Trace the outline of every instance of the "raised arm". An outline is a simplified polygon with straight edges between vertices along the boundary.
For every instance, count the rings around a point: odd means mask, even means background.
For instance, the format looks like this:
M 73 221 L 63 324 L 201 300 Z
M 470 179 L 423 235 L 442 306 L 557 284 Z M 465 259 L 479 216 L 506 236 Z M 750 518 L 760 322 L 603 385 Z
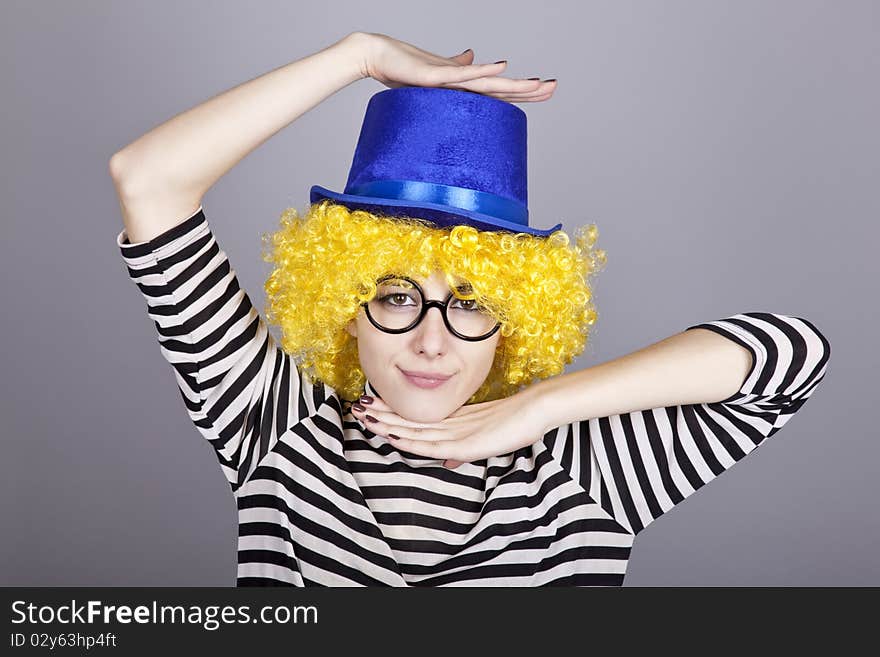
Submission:
M 337 90 L 358 79 L 370 76 L 388 86 L 447 85 L 522 101 L 544 100 L 552 93 L 533 81 L 498 78 L 504 63 L 473 65 L 472 50 L 447 59 L 381 34 L 354 32 L 326 49 L 229 90 L 173 118 L 128 145 L 111 158 L 110 166 L 120 201 L 125 227 L 116 238 L 130 277 L 140 290 L 155 326 L 162 354 L 174 369 L 182 397 L 193 422 L 216 451 L 233 492 L 237 492 L 257 470 L 261 462 L 291 426 L 315 414 L 327 399 L 324 384 L 313 384 L 302 378 L 292 356 L 282 351 L 247 296 L 209 224 L 200 199 L 213 183 L 258 145 Z
M 366 76 L 364 54 L 369 35 L 355 31 L 325 49 L 271 71 L 226 91 L 168 120 L 115 153 L 110 160 L 109 169 L 116 187 L 127 235 L 131 242 L 146 242 L 178 224 L 197 210 L 205 193 L 220 178 L 255 148 L 333 93 Z
M 303 380 L 291 357 L 280 349 L 248 297 L 212 231 L 200 200 L 214 182 L 259 144 L 339 88 L 361 77 L 360 57 L 361 35 L 355 32 L 326 49 L 229 90 L 163 123 L 114 155 L 110 164 L 122 210 L 125 228 L 116 238 L 130 277 L 142 293 L 157 334 L 161 352 L 172 367 L 190 419 L 215 450 L 233 492 L 237 491 L 289 426 L 316 412 L 324 400 L 323 387 Z

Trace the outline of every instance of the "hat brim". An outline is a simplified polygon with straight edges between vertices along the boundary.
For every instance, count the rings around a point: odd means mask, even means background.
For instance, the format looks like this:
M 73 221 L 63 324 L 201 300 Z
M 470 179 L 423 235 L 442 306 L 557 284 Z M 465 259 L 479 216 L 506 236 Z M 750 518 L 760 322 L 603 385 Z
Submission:
M 392 216 L 407 216 L 424 219 L 443 227 L 465 224 L 487 231 L 497 231 L 502 230 L 517 233 L 525 233 L 538 236 L 547 236 L 562 228 L 561 222 L 552 228 L 544 230 L 526 226 L 487 215 L 466 210 L 449 211 L 448 206 L 424 202 L 396 199 L 388 199 L 338 193 L 314 184 L 310 190 L 310 203 L 316 203 L 328 198 L 355 210 L 359 209 Z

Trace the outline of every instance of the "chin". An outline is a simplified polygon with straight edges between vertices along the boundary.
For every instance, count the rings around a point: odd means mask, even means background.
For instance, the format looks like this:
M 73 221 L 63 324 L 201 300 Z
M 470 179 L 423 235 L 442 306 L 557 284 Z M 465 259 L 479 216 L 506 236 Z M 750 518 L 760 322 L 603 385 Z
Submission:
M 420 408 L 401 416 L 414 422 L 430 423 L 439 422 L 447 418 L 458 409 L 460 405 L 449 404 L 451 405 L 444 404 L 440 405 L 434 404 L 430 411 Z

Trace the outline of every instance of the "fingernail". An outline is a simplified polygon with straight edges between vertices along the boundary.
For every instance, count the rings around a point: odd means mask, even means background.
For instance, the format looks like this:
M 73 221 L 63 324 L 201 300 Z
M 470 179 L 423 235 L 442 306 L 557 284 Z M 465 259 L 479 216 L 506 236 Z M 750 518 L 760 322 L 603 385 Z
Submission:
M 389 433 L 388 436 L 390 438 L 395 440 L 399 440 L 400 438 L 400 437 L 394 434 Z
M 370 422 L 378 422 L 378 420 L 368 414 L 367 416 L 366 414 L 366 420 Z
M 360 397 L 359 401 L 364 404 L 371 404 L 374 400 L 371 396 L 365 395 L 361 397 Z M 358 410 L 362 410 L 364 409 L 360 409 Z
M 556 79 L 547 79 L 543 81 L 547 82 L 553 82 L 558 80 Z
M 508 61 L 506 60 L 501 60 L 494 62 L 494 64 L 505 63 Z
M 528 78 L 528 80 L 538 80 L 541 78 L 537 77 L 532 77 L 534 78 Z
M 351 405 L 353 406 L 351 407 L 357 411 L 362 412 L 366 410 L 365 407 L 360 404 L 355 404 Z
M 461 54 L 464 54 L 471 51 L 473 49 L 467 48 L 469 49 L 464 50 Z

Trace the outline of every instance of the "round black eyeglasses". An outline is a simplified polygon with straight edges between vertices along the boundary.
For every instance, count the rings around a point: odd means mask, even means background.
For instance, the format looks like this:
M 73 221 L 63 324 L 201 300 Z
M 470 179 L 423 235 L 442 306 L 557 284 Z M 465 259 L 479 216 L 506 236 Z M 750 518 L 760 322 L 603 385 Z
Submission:
M 453 327 L 448 317 L 448 305 L 455 296 L 451 293 L 444 301 L 432 300 L 425 300 L 425 296 L 420 286 L 413 280 L 407 277 L 391 275 L 382 278 L 376 283 L 380 285 L 387 280 L 404 280 L 411 284 L 418 293 L 420 298 L 421 310 L 418 317 L 407 326 L 399 329 L 391 329 L 380 324 L 370 313 L 369 302 L 361 303 L 371 324 L 381 331 L 392 334 L 400 334 L 413 330 L 423 320 L 430 308 L 436 307 L 440 310 L 444 323 L 449 331 L 458 338 L 467 341 L 482 341 L 492 336 L 501 326 L 501 322 L 496 322 L 495 326 L 485 334 L 475 337 L 462 334 Z

